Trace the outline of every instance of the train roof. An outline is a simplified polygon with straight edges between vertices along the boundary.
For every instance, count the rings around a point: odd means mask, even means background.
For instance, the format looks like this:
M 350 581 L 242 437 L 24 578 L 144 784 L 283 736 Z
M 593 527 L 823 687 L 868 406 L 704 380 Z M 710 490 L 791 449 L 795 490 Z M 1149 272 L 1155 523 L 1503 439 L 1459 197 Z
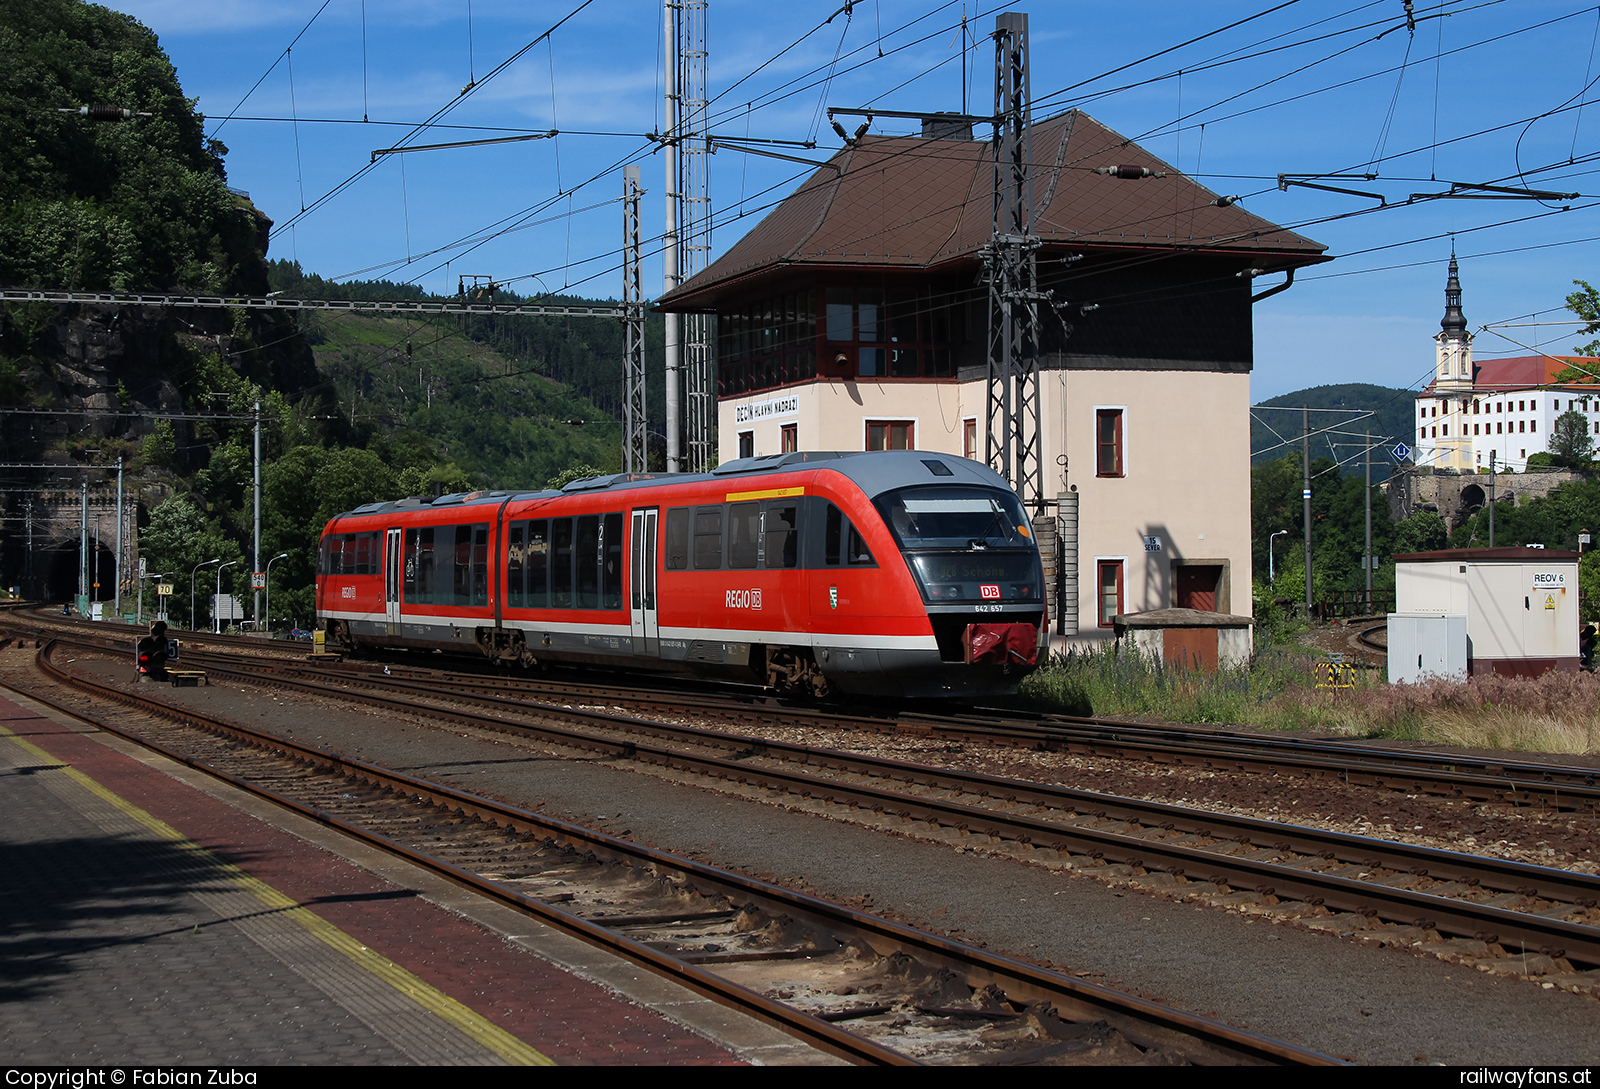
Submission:
M 891 490 L 920 484 L 957 483 L 1010 489 L 1003 479 L 986 465 L 958 456 L 924 451 L 804 451 L 737 459 L 703 474 L 615 474 L 572 481 L 560 490 L 498 490 L 448 494 L 436 498 L 408 497 L 397 501 L 366 504 L 336 517 L 502 504 L 510 500 L 550 499 L 579 494 L 627 491 L 705 482 L 724 482 L 810 468 L 825 468 L 838 472 L 857 485 L 870 498 Z

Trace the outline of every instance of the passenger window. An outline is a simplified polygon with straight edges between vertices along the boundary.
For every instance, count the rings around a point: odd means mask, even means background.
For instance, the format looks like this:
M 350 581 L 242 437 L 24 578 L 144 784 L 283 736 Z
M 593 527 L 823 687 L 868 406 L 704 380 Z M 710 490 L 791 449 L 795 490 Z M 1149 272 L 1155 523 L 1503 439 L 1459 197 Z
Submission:
M 548 606 L 548 592 L 547 579 L 549 559 L 548 522 L 542 519 L 528 523 L 527 547 L 526 598 L 527 608 L 544 608 Z
M 824 562 L 828 566 L 837 566 L 840 562 L 840 539 L 843 516 L 838 508 L 830 503 L 827 509 L 825 528 Z
M 729 510 L 728 564 L 731 569 L 752 569 L 757 566 L 759 557 L 760 523 L 760 503 L 734 503 Z
M 409 530 L 407 535 L 404 595 L 406 603 L 417 604 L 433 604 L 434 582 L 434 527 Z
M 526 522 L 517 522 L 510 525 L 508 544 L 506 575 L 506 588 L 507 606 L 513 608 L 525 608 L 524 581 L 523 577 L 524 565 L 523 541 L 526 528 Z
M 722 512 L 720 507 L 697 508 L 695 516 L 694 567 L 698 570 L 716 570 L 722 567 Z
M 846 550 L 847 564 L 857 566 L 874 566 L 874 561 L 860 533 L 847 519 L 845 525 L 847 533 L 847 545 Z
M 578 595 L 576 604 L 578 608 L 589 609 L 599 608 L 599 538 L 600 524 L 598 515 L 578 516 L 577 523 L 577 579 Z
M 603 568 L 602 573 L 602 609 L 622 609 L 623 515 L 619 512 L 605 514 L 602 529 Z
M 690 512 L 688 508 L 676 508 L 668 511 L 666 520 L 665 535 L 666 556 L 664 566 L 666 570 L 683 570 L 688 568 L 688 552 Z
M 472 605 L 483 606 L 488 605 L 489 532 L 488 523 L 473 526 L 472 581 Z
M 797 506 L 791 505 L 779 506 L 771 504 L 765 514 L 765 543 L 764 566 L 769 569 L 782 568 L 789 569 L 798 566 L 798 535 L 796 531 Z
M 573 518 L 551 519 L 553 554 L 551 568 L 551 608 L 573 608 Z

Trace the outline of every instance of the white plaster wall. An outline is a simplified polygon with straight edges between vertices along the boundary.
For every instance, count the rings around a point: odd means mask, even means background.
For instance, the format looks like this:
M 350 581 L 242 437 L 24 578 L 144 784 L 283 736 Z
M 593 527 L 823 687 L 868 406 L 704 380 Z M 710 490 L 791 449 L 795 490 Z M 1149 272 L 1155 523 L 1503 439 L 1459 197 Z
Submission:
M 1112 638 L 1111 628 L 1098 628 L 1095 557 L 1125 557 L 1123 612 L 1138 612 L 1173 606 L 1173 560 L 1228 560 L 1231 600 L 1223 608 L 1236 615 L 1252 616 L 1250 527 L 1249 375 L 1200 372 L 1140 371 L 1047 371 L 1041 376 L 1044 494 L 1048 499 L 1073 486 L 1079 492 L 1079 641 L 1096 642 Z M 913 420 L 916 448 L 961 456 L 964 419 L 978 419 L 978 461 L 985 456 L 986 383 L 823 381 L 725 399 L 719 405 L 719 455 L 723 462 L 737 458 L 739 432 L 752 431 L 755 455 L 779 452 L 783 423 L 795 422 L 801 450 L 863 450 L 866 444 L 865 420 Z M 1102 478 L 1095 476 L 1095 415 L 1097 407 L 1123 407 L 1123 477 Z M 762 406 L 762 414 L 747 422 L 737 422 L 740 406 Z M 766 413 L 766 406 L 792 398 L 792 410 Z M 1161 538 L 1160 552 L 1145 551 L 1145 536 Z

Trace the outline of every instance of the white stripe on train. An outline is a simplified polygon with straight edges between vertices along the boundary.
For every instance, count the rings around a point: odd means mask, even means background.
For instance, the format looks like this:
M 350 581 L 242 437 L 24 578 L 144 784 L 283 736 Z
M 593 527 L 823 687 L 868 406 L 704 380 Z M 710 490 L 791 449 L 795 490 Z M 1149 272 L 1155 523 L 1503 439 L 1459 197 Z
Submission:
M 795 632 L 660 626 L 657 636 L 662 639 L 690 641 L 694 640 L 865 649 L 895 649 L 917 651 L 938 651 L 937 640 L 932 636 L 915 636 Z M 504 628 L 543 633 L 629 637 L 632 631 L 627 624 L 539 624 L 510 620 L 502 622 Z M 477 629 L 473 618 L 444 618 L 407 613 L 402 620 L 407 625 L 435 629 L 441 632 Z M 326 611 L 321 614 L 326 618 L 384 624 L 389 622 L 386 613 Z

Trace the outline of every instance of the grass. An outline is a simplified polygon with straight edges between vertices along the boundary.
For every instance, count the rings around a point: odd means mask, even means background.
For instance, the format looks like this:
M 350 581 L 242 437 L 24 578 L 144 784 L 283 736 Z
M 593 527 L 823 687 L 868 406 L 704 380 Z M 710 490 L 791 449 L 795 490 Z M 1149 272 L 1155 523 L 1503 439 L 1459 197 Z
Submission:
M 1017 700 L 1029 708 L 1083 715 L 1148 717 L 1175 722 L 1242 725 L 1261 729 L 1311 731 L 1348 736 L 1422 741 L 1466 747 L 1571 754 L 1600 754 L 1600 676 L 1584 673 L 1549 673 L 1534 679 L 1482 676 L 1459 682 L 1438 680 L 1416 685 L 1389 685 L 1377 671 L 1355 671 L 1353 688 L 1316 688 L 1314 666 L 1322 657 L 1303 648 L 1278 646 L 1261 653 L 1248 665 L 1224 668 L 1209 674 L 1174 667 L 1113 643 L 1097 650 L 1059 655 L 1023 681 Z

